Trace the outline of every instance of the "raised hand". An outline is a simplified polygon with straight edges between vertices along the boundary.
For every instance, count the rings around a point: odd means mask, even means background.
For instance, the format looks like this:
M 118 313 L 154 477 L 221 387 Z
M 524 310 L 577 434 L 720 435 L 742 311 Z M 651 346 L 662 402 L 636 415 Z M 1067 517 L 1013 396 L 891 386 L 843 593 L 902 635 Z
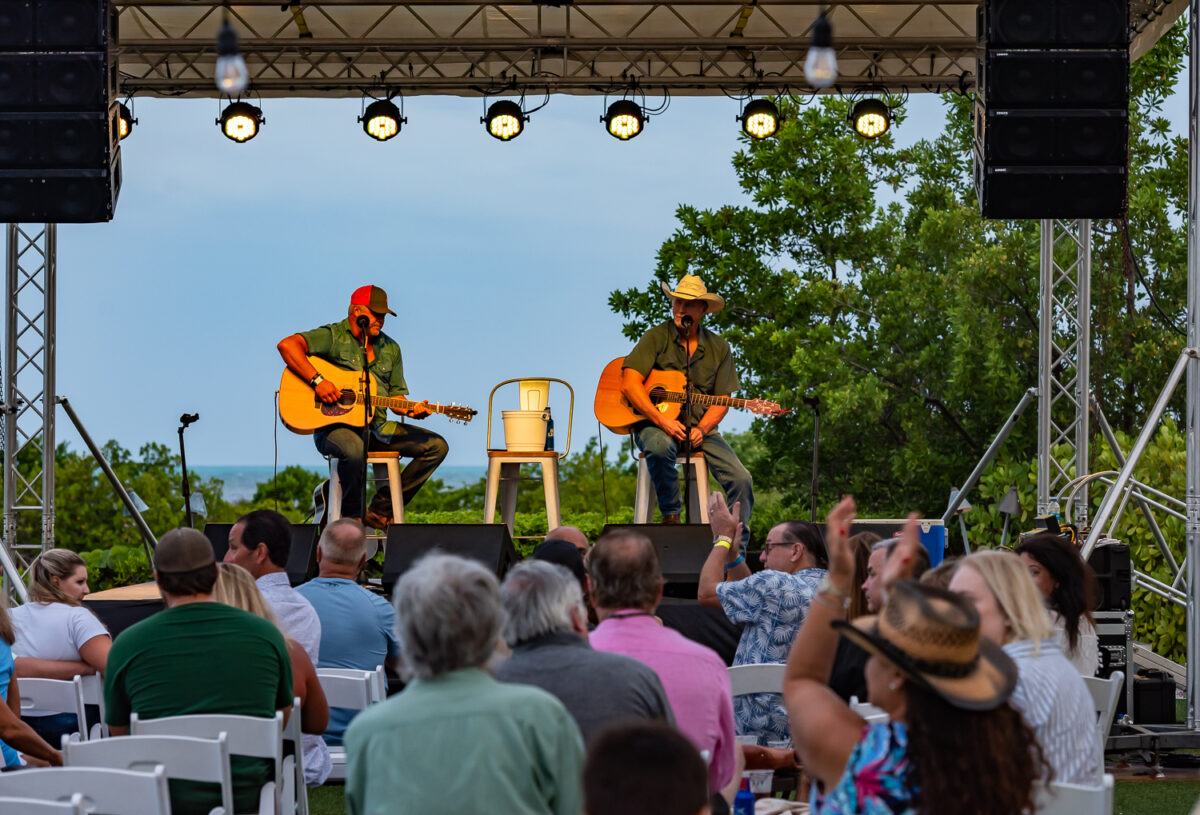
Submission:
M 850 541 L 850 529 L 856 517 L 856 505 L 852 496 L 845 496 L 828 514 L 826 522 L 825 541 L 829 559 L 829 574 L 831 581 L 848 591 L 854 581 L 854 557 Z
M 710 525 L 714 538 L 718 536 L 724 536 L 731 539 L 730 559 L 734 559 L 741 544 L 743 528 L 740 518 L 741 507 L 739 502 L 735 502 L 731 508 L 727 504 L 724 496 L 718 492 L 714 492 L 709 497 L 708 506 Z
M 885 589 L 898 580 L 912 579 L 913 571 L 920 546 L 918 517 L 917 513 L 910 513 L 896 545 L 885 563 L 881 576 L 882 585 Z

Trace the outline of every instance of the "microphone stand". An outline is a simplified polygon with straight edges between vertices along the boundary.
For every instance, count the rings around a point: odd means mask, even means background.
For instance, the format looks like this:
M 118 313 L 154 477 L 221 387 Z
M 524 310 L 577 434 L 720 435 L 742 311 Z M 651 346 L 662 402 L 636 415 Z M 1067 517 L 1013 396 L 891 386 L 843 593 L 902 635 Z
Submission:
M 180 416 L 180 424 L 178 431 L 182 473 L 181 480 L 181 487 L 184 499 L 185 519 L 186 527 L 193 528 L 193 515 L 191 501 L 191 493 L 186 458 L 184 432 L 189 425 L 199 419 L 199 414 L 185 414 Z
M 362 384 L 362 391 L 364 410 L 362 433 L 363 456 L 362 463 L 361 512 L 364 523 L 367 515 L 368 475 L 370 468 L 367 458 L 369 449 L 372 418 L 373 412 L 371 408 L 369 358 L 368 353 L 370 337 L 369 330 L 369 318 L 360 315 L 356 322 L 361 334 L 363 355 Z
M 685 376 L 685 395 L 683 405 L 685 436 L 684 444 L 685 464 L 685 473 L 683 498 L 684 520 L 686 524 L 692 523 L 690 495 L 692 478 L 691 457 L 693 452 L 691 439 L 692 419 L 691 409 L 693 396 L 693 386 L 691 370 L 692 358 L 692 352 L 690 342 L 691 331 L 694 324 L 690 317 L 684 317 L 684 341 L 686 357 Z
M 819 476 L 820 411 L 820 399 L 816 396 L 803 397 L 804 402 L 812 409 L 814 422 L 813 437 L 813 456 L 810 489 L 810 522 L 816 523 L 816 518 Z

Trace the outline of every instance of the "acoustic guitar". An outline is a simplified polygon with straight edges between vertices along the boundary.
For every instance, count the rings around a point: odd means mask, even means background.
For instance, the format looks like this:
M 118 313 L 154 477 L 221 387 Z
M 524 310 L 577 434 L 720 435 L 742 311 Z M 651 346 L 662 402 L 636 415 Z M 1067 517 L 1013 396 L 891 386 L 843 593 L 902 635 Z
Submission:
M 594 405 L 595 415 L 600 422 L 613 432 L 622 435 L 630 433 L 633 426 L 647 420 L 629 402 L 622 392 L 622 368 L 625 357 L 618 357 L 605 366 L 598 384 Z M 678 419 L 685 397 L 686 379 L 683 371 L 668 371 L 655 369 L 645 378 L 645 386 L 651 401 L 660 413 L 670 419 Z M 706 407 L 721 406 L 747 410 L 761 416 L 774 417 L 791 412 L 772 401 L 709 395 L 693 392 L 693 401 Z
M 335 403 L 325 403 L 318 398 L 310 385 L 285 367 L 279 386 L 279 413 L 284 425 L 297 434 L 310 434 L 327 426 L 339 424 L 361 427 L 365 420 L 372 417 L 376 408 L 389 408 L 400 411 L 407 411 L 421 405 L 434 413 L 446 415 L 453 421 L 468 423 L 478 412 L 473 408 L 453 404 L 447 405 L 428 403 L 397 397 L 377 396 L 379 386 L 377 378 L 372 374 L 370 405 L 363 405 L 361 389 L 361 372 L 342 369 L 321 358 L 310 356 L 308 360 L 324 378 L 340 389 L 341 396 Z

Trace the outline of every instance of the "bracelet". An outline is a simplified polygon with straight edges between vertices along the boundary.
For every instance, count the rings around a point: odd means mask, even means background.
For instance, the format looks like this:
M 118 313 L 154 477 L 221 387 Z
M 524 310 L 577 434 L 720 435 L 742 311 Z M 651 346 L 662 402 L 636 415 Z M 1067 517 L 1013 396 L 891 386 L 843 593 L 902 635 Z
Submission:
M 823 591 L 816 593 L 813 597 L 813 601 L 818 602 L 822 605 L 831 610 L 840 613 L 845 613 L 849 610 L 850 600 L 847 596 L 839 600 L 834 598 L 830 592 Z
M 732 539 L 727 536 L 721 535 L 715 538 L 713 544 L 714 547 L 721 547 L 727 550 L 731 550 L 732 544 Z
M 727 572 L 746 562 L 744 553 L 739 553 L 738 557 L 724 566 L 724 571 Z

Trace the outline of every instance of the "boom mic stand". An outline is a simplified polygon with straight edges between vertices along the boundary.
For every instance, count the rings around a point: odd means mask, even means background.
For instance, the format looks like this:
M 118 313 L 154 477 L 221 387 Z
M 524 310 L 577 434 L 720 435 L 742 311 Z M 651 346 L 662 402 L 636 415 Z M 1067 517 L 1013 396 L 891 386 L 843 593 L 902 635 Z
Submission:
M 370 336 L 369 332 L 370 320 L 364 315 L 360 315 L 355 322 L 360 331 L 363 351 L 362 390 L 364 411 L 362 433 L 363 456 L 362 461 L 361 511 L 364 524 L 367 514 L 368 476 L 370 469 L 368 461 L 372 414 L 370 396 L 369 346 Z
M 693 450 L 691 441 L 693 385 L 691 369 L 692 359 L 692 352 L 690 342 L 690 336 L 694 320 L 689 316 L 684 316 L 681 321 L 684 331 L 684 344 L 686 356 L 685 375 L 685 394 L 683 404 L 685 435 L 684 443 L 685 473 L 683 495 L 684 521 L 688 524 L 692 523 L 690 495 L 692 477 L 691 460 Z
M 807 396 L 802 399 L 813 411 L 814 426 L 813 433 L 813 455 L 810 488 L 810 523 L 816 523 L 816 517 L 819 479 L 819 453 L 820 431 L 820 399 L 816 396 Z
M 191 493 L 186 458 L 184 432 L 190 424 L 199 420 L 199 414 L 185 414 L 180 416 L 180 424 L 178 431 L 182 473 L 181 480 L 181 487 L 184 499 L 185 519 L 186 527 L 193 528 L 193 515 L 191 501 Z

